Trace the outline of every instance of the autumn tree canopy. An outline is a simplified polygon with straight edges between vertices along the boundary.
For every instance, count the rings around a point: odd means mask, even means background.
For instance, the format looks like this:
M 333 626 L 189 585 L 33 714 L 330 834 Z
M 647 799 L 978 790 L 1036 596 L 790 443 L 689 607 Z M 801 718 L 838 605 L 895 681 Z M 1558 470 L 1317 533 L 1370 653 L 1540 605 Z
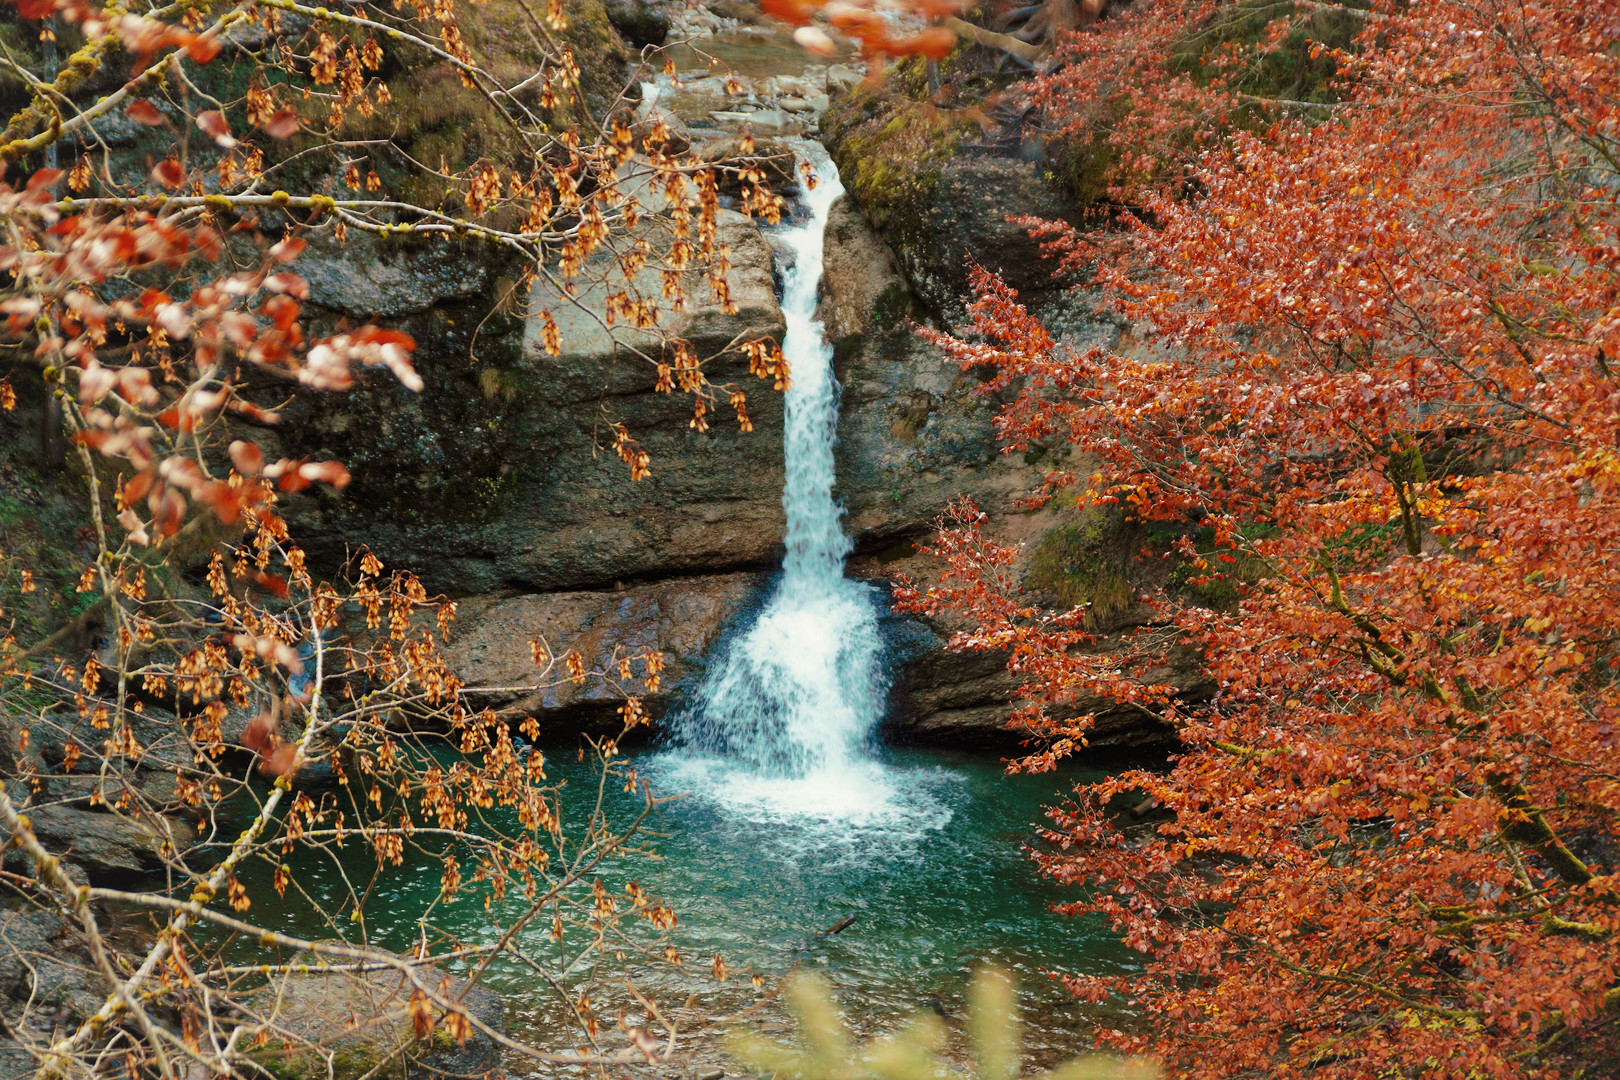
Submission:
M 1052 817 L 1038 861 L 1045 874 L 1089 890 L 1068 912 L 1102 914 L 1145 959 L 1140 975 L 1071 981 L 1088 1000 L 1117 995 L 1148 1012 L 1151 1035 L 1100 1034 L 1118 1046 L 1156 1051 L 1183 1076 L 1605 1076 L 1615 1068 L 1620 997 L 1620 781 L 1616 781 L 1620 390 L 1618 378 L 1620 7 L 1612 3 L 1227 4 L 1166 0 L 1125 6 L 1062 45 L 1063 63 L 1028 85 L 1047 122 L 1105 155 L 1111 228 L 1042 227 L 1065 269 L 1099 290 L 1134 329 L 1118 348 L 1075 348 L 1054 337 L 994 276 L 979 272 L 971 325 L 929 338 L 964 367 L 993 370 L 986 392 L 1016 391 L 998 426 L 1009 452 L 1064 439 L 1081 452 L 1038 491 L 1117 509 L 1165 543 L 1143 549 L 1140 565 L 1171 563 L 1174 581 L 1143 594 L 1156 616 L 1125 651 L 1094 651 L 1083 609 L 1047 611 L 1023 593 L 990 521 L 963 505 L 941 524 L 939 581 L 901 588 L 903 608 L 969 617 L 959 648 L 1008 650 L 1028 698 L 1018 719 L 1038 747 L 1021 765 L 1039 769 L 1085 745 L 1090 719 L 1071 705 L 1099 693 L 1169 724 L 1180 743 L 1172 763 L 1081 788 Z M 1191 649 L 1218 687 L 1210 700 L 1182 700 L 1150 677 L 1169 654 Z M 1157 804 L 1141 826 L 1119 809 Z

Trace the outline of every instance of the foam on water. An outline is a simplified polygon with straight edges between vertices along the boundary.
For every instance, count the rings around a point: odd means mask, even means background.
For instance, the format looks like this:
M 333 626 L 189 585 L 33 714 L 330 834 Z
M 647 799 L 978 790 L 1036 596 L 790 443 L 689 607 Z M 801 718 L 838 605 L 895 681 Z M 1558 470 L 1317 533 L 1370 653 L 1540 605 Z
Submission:
M 800 144 L 819 182 L 802 193 L 811 215 L 803 225 L 786 230 L 778 238 L 792 253 L 781 302 L 787 328 L 782 343 L 793 380 L 786 396 L 784 507 L 787 521 L 783 573 L 776 590 L 752 626 L 731 641 L 674 727 L 684 747 L 665 762 L 674 783 L 752 820 L 822 822 L 835 827 L 828 835 L 851 839 L 871 828 L 906 834 L 930 831 L 949 821 L 949 808 L 906 782 L 906 773 L 885 766 L 874 755 L 873 730 L 882 712 L 887 686 L 882 671 L 877 595 L 871 587 L 844 577 L 844 562 L 852 544 L 841 528 L 842 509 L 832 496 L 839 387 L 832 371 L 832 349 L 815 314 L 823 263 L 825 226 L 831 206 L 844 193 L 835 168 L 819 143 Z

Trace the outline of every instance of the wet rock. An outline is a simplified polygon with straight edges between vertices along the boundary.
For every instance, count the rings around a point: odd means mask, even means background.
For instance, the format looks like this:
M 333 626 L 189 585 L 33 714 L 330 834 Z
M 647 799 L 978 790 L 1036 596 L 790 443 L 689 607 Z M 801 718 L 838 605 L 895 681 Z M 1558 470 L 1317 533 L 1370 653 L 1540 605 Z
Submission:
M 906 330 L 907 316 L 920 313 L 891 249 L 872 231 L 852 199 L 847 196 L 835 203 L 829 214 L 825 244 L 822 292 L 819 314 L 831 339 L 849 349 L 860 345 L 869 332 L 885 333 Z
M 635 46 L 661 45 L 670 33 L 679 5 L 671 0 L 604 0 L 607 18 L 626 41 Z
M 712 0 L 706 6 L 715 15 L 739 25 L 760 25 L 768 21 L 762 12 L 759 4 L 750 0 Z
M 912 640 L 901 647 L 902 663 L 893 694 L 892 714 L 885 726 L 886 737 L 898 743 L 1007 753 L 1015 751 L 1026 735 L 1009 726 L 1021 681 L 1007 670 L 1005 653 L 961 653 L 945 651 L 946 628 L 913 621 L 907 631 Z M 1077 700 L 1066 715 L 1095 714 L 1095 721 L 1088 737 L 1090 747 L 1123 750 L 1158 750 L 1175 743 L 1174 730 L 1144 719 L 1140 712 L 1099 696 Z M 1188 655 L 1181 664 L 1149 672 L 1148 680 L 1178 687 L 1185 699 L 1207 699 L 1214 685 L 1198 672 Z M 1099 646 L 1103 651 L 1120 647 L 1119 640 L 1104 638 Z
M 543 724 L 566 723 L 571 729 L 588 720 L 618 730 L 617 709 L 626 692 L 641 695 L 655 716 L 667 702 L 690 688 L 706 657 L 728 625 L 764 591 L 763 575 L 732 574 L 665 581 L 612 592 L 556 593 L 467 602 L 458 616 L 458 628 L 446 650 L 453 667 L 471 688 L 494 687 L 495 691 L 478 694 L 481 701 L 521 708 Z M 620 686 L 596 677 L 579 684 L 565 678 L 565 670 L 544 671 L 536 666 L 530 641 L 541 641 L 553 657 L 577 650 L 587 670 L 611 669 L 619 658 L 660 650 L 666 663 L 658 693 L 644 694 L 644 665 L 633 664 L 633 678 Z M 534 687 L 540 680 L 554 685 Z
M 378 1075 L 393 1078 L 425 1074 L 432 1077 L 470 1077 L 487 1073 L 500 1067 L 499 1047 L 491 1037 L 476 1029 L 462 1046 L 438 1028 L 425 1039 L 417 1039 L 408 1007 L 412 986 L 404 974 L 392 969 L 365 973 L 297 973 L 277 978 L 249 999 L 248 1009 L 292 1036 L 285 1049 L 268 1049 L 261 1054 L 265 1067 L 284 1080 L 354 1080 L 378 1069 Z M 431 986 L 448 977 L 444 995 L 460 1002 L 465 1012 L 496 1031 L 504 1030 L 504 1002 L 492 992 L 428 967 L 421 970 Z
M 916 335 L 911 320 L 923 314 L 893 254 L 847 198 L 835 205 L 830 216 L 821 314 L 836 345 L 835 360 L 842 390 L 836 457 L 837 490 L 847 510 L 846 527 L 856 541 L 856 573 L 882 577 L 888 549 L 896 548 L 895 557 L 910 556 L 911 541 L 927 536 L 936 518 L 955 497 L 971 497 L 990 513 L 1012 509 L 1012 501 L 1030 484 L 1029 476 L 995 453 L 992 421 L 1000 401 L 977 394 L 978 379 L 955 368 Z
M 863 79 L 863 75 L 855 69 L 843 64 L 832 64 L 826 69 L 825 78 L 825 85 L 828 91 L 834 91 L 844 89 L 859 84 Z
M 693 148 L 694 155 L 706 162 L 728 161 L 757 169 L 763 176 L 768 187 L 778 194 L 794 193 L 798 186 L 797 155 L 792 146 L 782 139 L 769 137 L 754 139 L 754 152 L 745 156 L 741 154 L 742 139 L 740 135 L 727 135 L 699 141 Z M 721 194 L 737 195 L 742 187 L 742 181 L 735 171 L 726 171 L 719 176 L 718 184 Z

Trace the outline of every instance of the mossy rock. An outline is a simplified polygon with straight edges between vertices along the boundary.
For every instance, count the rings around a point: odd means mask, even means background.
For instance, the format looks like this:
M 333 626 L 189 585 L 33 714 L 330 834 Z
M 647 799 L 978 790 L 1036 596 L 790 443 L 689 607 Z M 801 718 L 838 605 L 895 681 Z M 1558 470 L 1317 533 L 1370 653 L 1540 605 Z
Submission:
M 443 62 L 422 62 L 421 57 L 400 55 L 384 66 L 393 103 L 367 121 L 356 121 L 344 131 L 363 138 L 390 139 L 418 162 L 457 171 L 481 159 L 525 173 L 533 166 L 522 138 L 482 94 L 465 86 L 454 66 Z M 581 72 L 576 94 L 563 94 L 553 109 L 540 109 L 538 84 L 519 96 L 522 105 L 537 114 L 553 132 L 579 125 L 591 130 L 599 124 L 626 85 L 630 52 L 608 18 L 602 0 L 572 0 L 565 8 L 568 21 L 565 30 L 549 32 L 570 49 Z M 503 85 L 516 85 L 539 69 L 544 60 L 542 43 L 525 8 L 515 0 L 490 0 L 464 9 L 462 27 L 467 46 L 482 68 Z M 378 170 L 387 188 L 412 201 L 432 205 L 454 195 L 442 182 L 400 162 L 378 161 Z
M 940 108 L 904 93 L 903 79 L 875 87 L 855 86 L 838 96 L 822 119 L 822 134 L 848 192 L 872 226 L 895 253 L 913 295 L 944 324 L 960 322 L 969 292 L 968 266 L 978 263 L 1021 291 L 1057 292 L 1053 266 L 1024 226 L 1009 221 L 1009 214 L 1080 223 L 1081 209 L 1065 194 L 1052 171 L 1025 160 L 976 149 L 982 116 L 977 110 Z
M 954 156 L 958 143 L 973 125 L 957 113 L 939 109 L 887 87 L 856 86 L 836 99 L 822 119 L 822 137 L 837 164 L 843 184 L 879 231 L 888 236 L 901 235 L 918 227 L 946 162 Z

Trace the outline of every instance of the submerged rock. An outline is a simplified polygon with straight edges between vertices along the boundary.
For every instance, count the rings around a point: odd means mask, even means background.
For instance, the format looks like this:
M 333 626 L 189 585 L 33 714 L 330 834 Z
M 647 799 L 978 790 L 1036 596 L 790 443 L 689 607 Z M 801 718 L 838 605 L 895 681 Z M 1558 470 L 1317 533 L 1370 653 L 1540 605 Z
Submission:
M 499 1045 L 476 1028 L 462 1045 L 437 1028 L 425 1040 L 417 1037 L 408 1008 L 413 986 L 402 972 L 389 969 L 364 973 L 294 973 L 278 977 L 248 1000 L 248 1011 L 291 1036 L 283 1048 L 266 1050 L 258 1057 L 262 1065 L 282 1080 L 354 1080 L 373 1071 L 389 1079 L 417 1075 L 466 1078 L 484 1075 L 500 1067 Z M 431 985 L 442 985 L 444 996 L 459 1002 L 464 1012 L 496 1031 L 504 1030 L 504 1003 L 495 993 L 430 967 L 420 969 Z

